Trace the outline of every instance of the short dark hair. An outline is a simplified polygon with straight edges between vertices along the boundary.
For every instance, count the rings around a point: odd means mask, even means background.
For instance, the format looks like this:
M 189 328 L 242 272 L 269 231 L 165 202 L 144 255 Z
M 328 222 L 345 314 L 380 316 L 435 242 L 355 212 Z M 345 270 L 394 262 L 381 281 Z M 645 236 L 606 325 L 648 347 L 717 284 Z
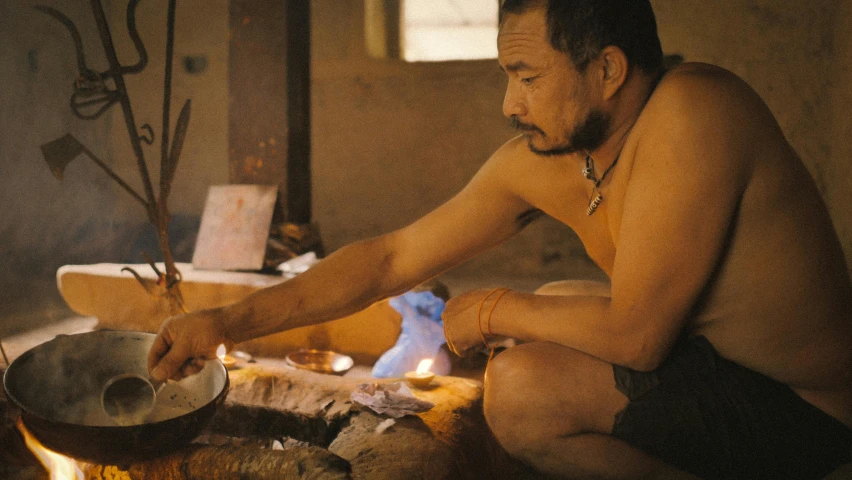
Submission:
M 582 72 L 588 65 L 605 47 L 612 45 L 622 49 L 631 65 L 635 65 L 647 73 L 658 73 L 664 69 L 664 58 L 658 34 L 655 16 L 649 0 L 503 0 L 500 12 L 501 22 L 507 13 L 519 14 L 536 7 L 546 8 L 546 20 L 551 46 L 569 55 L 577 69 Z

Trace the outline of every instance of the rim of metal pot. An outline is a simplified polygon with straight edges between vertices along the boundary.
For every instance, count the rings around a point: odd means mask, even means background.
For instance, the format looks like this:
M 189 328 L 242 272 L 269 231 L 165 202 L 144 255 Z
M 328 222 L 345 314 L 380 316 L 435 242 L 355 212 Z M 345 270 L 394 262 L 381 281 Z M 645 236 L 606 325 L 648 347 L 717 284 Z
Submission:
M 25 358 L 37 354 L 33 352 L 38 348 L 61 337 L 74 336 L 61 334 L 52 339 L 30 348 L 12 361 L 5 370 L 3 377 L 3 386 L 6 397 L 18 408 L 29 415 L 44 421 L 62 425 L 100 429 L 121 429 L 139 427 L 146 425 L 156 425 L 189 415 L 218 401 L 220 397 L 229 390 L 228 370 L 218 358 L 209 360 L 207 362 L 215 361 L 215 365 L 224 372 L 225 380 L 222 387 L 211 400 L 196 408 L 178 416 L 153 422 L 147 422 L 143 424 L 123 426 L 119 425 L 88 425 L 47 418 L 24 405 L 9 389 L 9 372 L 14 371 L 15 365 L 23 362 Z M 101 330 L 77 335 L 84 335 L 88 333 L 115 332 L 139 334 L 154 336 L 156 335 L 148 332 L 112 330 Z

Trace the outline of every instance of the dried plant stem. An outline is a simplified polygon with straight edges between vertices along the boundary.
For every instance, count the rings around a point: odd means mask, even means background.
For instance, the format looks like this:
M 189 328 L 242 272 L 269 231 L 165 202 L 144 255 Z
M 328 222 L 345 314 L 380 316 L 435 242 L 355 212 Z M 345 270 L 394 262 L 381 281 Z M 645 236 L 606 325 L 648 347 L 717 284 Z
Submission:
M 167 206 L 167 201 L 174 175 L 173 166 L 176 167 L 176 159 L 172 162 L 169 155 L 170 110 L 171 106 L 171 84 L 173 59 L 176 0 L 169 0 L 167 19 L 166 60 L 165 64 L 163 110 L 163 124 L 161 134 L 160 194 L 157 206 L 158 232 L 158 237 L 166 268 L 166 286 L 171 294 L 169 298 L 174 312 L 186 312 L 179 286 L 180 275 L 175 265 L 168 239 L 167 228 L 170 217 Z
M 149 172 L 145 160 L 140 137 L 135 121 L 129 96 L 125 84 L 121 66 L 116 53 L 101 0 L 91 0 L 92 8 L 108 62 L 111 76 L 114 81 L 128 132 L 147 200 L 145 204 L 149 220 L 156 229 L 160 248 L 166 268 L 163 280 L 168 290 L 169 301 L 172 313 L 186 312 L 179 286 L 180 275 L 175 265 L 168 238 L 168 225 L 170 218 L 167 206 L 167 195 L 163 196 L 163 186 L 161 181 L 161 194 L 159 200 L 155 195 Z M 167 48 L 167 64 L 165 81 L 165 89 L 167 96 L 164 100 L 164 122 L 162 136 L 165 146 L 168 142 L 168 111 L 170 107 L 171 69 L 169 64 L 172 60 L 174 33 L 175 0 L 170 0 L 169 9 Z M 161 170 L 161 178 L 165 175 L 169 184 L 173 175 Z M 163 151 L 168 150 L 164 145 Z

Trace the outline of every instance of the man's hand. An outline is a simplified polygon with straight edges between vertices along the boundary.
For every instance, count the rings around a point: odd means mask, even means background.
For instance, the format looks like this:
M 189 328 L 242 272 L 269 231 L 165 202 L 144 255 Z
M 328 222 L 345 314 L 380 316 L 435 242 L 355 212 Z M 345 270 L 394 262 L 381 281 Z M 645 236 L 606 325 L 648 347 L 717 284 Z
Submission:
M 216 348 L 224 343 L 229 350 L 234 344 L 228 337 L 221 320 L 221 311 L 213 309 L 172 317 L 163 322 L 148 356 L 148 368 L 152 381 L 159 382 L 168 379 L 177 380 L 199 372 L 204 366 L 205 360 L 216 358 Z
M 498 301 L 509 289 L 478 289 L 456 296 L 448 301 L 442 315 L 444 326 L 444 332 L 449 349 L 461 357 L 476 348 L 490 348 L 489 342 L 495 340 L 489 333 L 489 320 Z

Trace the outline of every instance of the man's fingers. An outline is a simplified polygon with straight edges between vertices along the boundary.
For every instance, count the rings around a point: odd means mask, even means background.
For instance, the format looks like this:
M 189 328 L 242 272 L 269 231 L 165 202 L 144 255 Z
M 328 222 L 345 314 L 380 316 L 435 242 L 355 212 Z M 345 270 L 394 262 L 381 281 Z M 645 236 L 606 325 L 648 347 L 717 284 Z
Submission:
M 196 359 L 186 364 L 180 369 L 180 373 L 183 377 L 187 377 L 195 374 L 199 372 L 203 369 L 204 365 L 204 360 Z
M 158 382 L 163 381 L 169 378 L 176 379 L 180 378 L 181 368 L 184 364 L 192 355 L 190 348 L 185 342 L 173 343 L 167 351 L 151 371 L 150 374 L 153 381 Z
M 160 361 L 163 356 L 169 351 L 172 342 L 167 337 L 169 332 L 162 330 L 156 337 L 152 346 L 148 353 L 147 362 L 149 372 L 153 372 L 154 369 Z

